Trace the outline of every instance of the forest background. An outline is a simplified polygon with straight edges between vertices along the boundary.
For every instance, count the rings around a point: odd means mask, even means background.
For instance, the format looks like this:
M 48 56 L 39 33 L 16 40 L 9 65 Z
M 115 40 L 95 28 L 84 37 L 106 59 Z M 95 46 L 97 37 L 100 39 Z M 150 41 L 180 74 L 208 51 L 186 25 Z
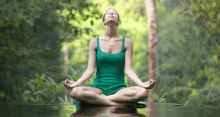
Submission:
M 136 0 L 122 0 L 118 1 L 114 0 L 40 0 L 36 1 L 22 0 L 1 0 L 0 5 L 0 73 L 0 102 L 13 103 L 23 102 L 24 103 L 72 103 L 74 100 L 69 97 L 68 90 L 63 87 L 62 81 L 66 78 L 76 80 L 80 77 L 87 68 L 88 60 L 88 46 L 91 39 L 95 38 L 104 33 L 104 26 L 102 23 L 102 16 L 108 8 L 114 8 L 119 12 L 121 23 L 118 28 L 118 33 L 133 40 L 133 68 L 138 77 L 144 82 L 148 80 L 148 61 L 146 53 L 148 42 L 148 29 L 146 9 L 144 0 L 134 1 Z M 220 29 L 218 28 L 220 21 L 220 4 L 219 0 L 155 0 L 157 9 L 159 38 L 159 70 L 156 72 L 158 76 L 156 94 L 160 96 L 166 94 L 165 98 L 168 103 L 179 103 L 183 105 L 206 106 L 220 106 L 220 57 L 219 53 L 220 47 Z M 85 86 L 90 86 L 95 78 L 95 73 L 90 79 L 83 84 Z M 136 85 L 125 75 L 125 80 L 128 87 Z

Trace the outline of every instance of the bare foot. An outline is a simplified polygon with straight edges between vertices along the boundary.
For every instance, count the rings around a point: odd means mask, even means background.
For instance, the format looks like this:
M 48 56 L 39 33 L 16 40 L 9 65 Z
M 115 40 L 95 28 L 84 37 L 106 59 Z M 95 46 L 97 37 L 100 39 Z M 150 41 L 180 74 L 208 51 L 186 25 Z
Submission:
M 122 106 L 134 105 L 135 107 L 135 103 L 133 102 L 134 103 L 130 102 L 126 102 L 128 103 L 122 102 L 121 103 L 115 102 L 109 99 L 109 96 L 107 96 L 103 94 L 101 94 L 100 97 L 107 99 L 114 103 L 113 105 L 119 106 L 124 107 Z
M 104 98 L 109 100 L 108 96 L 107 96 L 103 94 L 99 95 L 101 98 Z
M 154 87 L 156 80 L 150 79 L 150 80 L 144 83 L 145 85 L 143 86 L 147 89 L 152 89 Z

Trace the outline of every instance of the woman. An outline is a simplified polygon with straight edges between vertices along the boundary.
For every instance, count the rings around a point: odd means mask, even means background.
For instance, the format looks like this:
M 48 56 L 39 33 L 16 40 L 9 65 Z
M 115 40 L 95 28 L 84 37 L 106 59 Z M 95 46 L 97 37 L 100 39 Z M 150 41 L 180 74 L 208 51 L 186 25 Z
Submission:
M 105 34 L 104 34 L 97 38 L 92 39 L 89 44 L 89 57 L 87 69 L 81 77 L 76 82 L 66 79 L 63 83 L 67 89 L 71 89 L 70 96 L 76 100 L 88 103 L 102 105 L 120 105 L 123 103 L 134 103 L 143 100 L 148 97 L 148 89 L 154 88 L 155 80 L 150 80 L 144 83 L 139 79 L 133 70 L 132 65 L 133 43 L 131 39 L 121 36 L 117 34 L 117 28 L 120 21 L 118 13 L 115 9 L 108 9 L 104 15 L 103 19 L 103 23 L 105 26 Z M 96 63 L 97 61 L 97 70 L 96 77 L 91 87 L 79 86 L 86 81 L 93 75 Z M 124 77 L 124 72 L 132 81 L 139 86 L 128 87 L 128 89 L 125 84 Z

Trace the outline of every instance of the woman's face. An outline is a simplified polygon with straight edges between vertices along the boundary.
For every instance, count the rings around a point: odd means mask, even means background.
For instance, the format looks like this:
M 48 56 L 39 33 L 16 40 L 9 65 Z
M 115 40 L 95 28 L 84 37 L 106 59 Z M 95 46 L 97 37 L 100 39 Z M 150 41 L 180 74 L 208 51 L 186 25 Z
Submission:
M 109 22 L 113 22 L 117 24 L 121 23 L 119 21 L 119 19 L 118 14 L 116 10 L 114 9 L 110 9 L 106 11 L 103 23 L 104 25 Z

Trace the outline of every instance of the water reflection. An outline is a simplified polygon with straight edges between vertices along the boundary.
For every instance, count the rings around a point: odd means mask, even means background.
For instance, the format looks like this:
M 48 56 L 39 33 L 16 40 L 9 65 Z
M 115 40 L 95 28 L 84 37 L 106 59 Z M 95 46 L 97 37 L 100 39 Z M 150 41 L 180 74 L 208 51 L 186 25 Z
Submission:
M 100 106 L 90 107 L 82 106 L 80 110 L 76 113 L 72 114 L 70 117 L 88 116 L 102 117 L 106 116 L 121 117 L 143 117 L 146 116 L 142 114 L 138 114 L 136 108 L 131 106 L 127 107 L 110 106 Z
M 148 117 L 157 117 L 157 108 L 156 104 L 152 102 L 148 102 L 148 115 L 147 113 Z
M 84 117 L 88 116 L 97 117 L 142 117 L 146 116 L 149 117 L 220 117 L 220 107 L 213 107 L 191 106 L 182 106 L 174 104 L 166 103 L 158 104 L 154 104 L 152 108 L 151 106 L 152 113 L 149 113 L 148 108 L 141 108 L 129 107 L 103 106 L 98 106 L 94 107 L 90 106 L 81 106 L 81 107 L 80 111 L 77 111 L 76 106 L 71 105 L 53 104 L 35 104 L 31 105 L 21 104 L 1 104 L 0 102 L 0 117 Z

